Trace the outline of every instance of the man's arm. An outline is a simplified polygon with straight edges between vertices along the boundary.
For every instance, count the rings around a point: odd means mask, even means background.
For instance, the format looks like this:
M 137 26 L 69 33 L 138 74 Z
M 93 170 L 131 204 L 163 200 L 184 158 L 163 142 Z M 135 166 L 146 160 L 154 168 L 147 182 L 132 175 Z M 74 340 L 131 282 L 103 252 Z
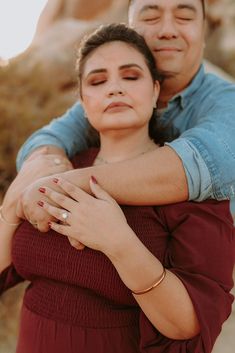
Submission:
M 235 197 L 235 121 L 234 117 L 235 107 L 235 86 L 221 83 L 219 87 L 215 87 L 217 92 L 206 96 L 207 103 L 207 110 L 198 106 L 197 118 L 190 122 L 188 129 L 182 133 L 180 137 L 163 148 L 130 161 L 88 169 L 76 171 L 71 171 L 63 175 L 71 181 L 87 190 L 88 180 L 91 174 L 96 175 L 103 187 L 119 202 L 133 204 L 159 204 L 176 202 L 188 199 L 200 201 L 209 197 L 219 199 L 217 200 Z M 55 138 L 59 147 L 65 148 L 69 157 L 80 148 L 73 149 L 74 145 L 80 142 L 78 135 L 84 142 L 85 138 L 80 129 L 81 117 L 81 109 L 77 104 L 63 117 L 46 130 L 53 134 L 53 140 L 42 131 L 37 133 L 39 138 L 43 136 L 44 144 L 53 144 Z M 65 126 L 69 126 L 67 133 L 71 132 L 68 143 L 64 134 Z M 31 138 L 31 148 L 38 147 L 36 139 Z M 58 139 L 57 132 L 53 127 L 57 125 L 60 138 Z M 76 126 L 75 121 L 80 121 Z M 73 138 L 76 134 L 77 139 Z
M 131 160 L 121 162 L 90 167 L 77 170 L 77 169 L 62 173 L 60 176 L 77 185 L 89 192 L 89 180 L 91 175 L 95 176 L 101 186 L 105 188 L 108 193 L 120 204 L 139 205 L 156 205 L 172 203 L 188 200 L 188 191 L 187 182 L 183 165 L 180 159 L 171 147 L 165 146 L 140 156 Z
M 84 117 L 84 113 L 82 108 L 80 104 L 76 102 L 64 115 L 57 119 L 52 120 L 50 124 L 40 129 L 33 134 L 29 137 L 21 148 L 18 154 L 17 159 L 17 170 L 20 170 L 24 161 L 37 150 L 37 151 L 44 146 L 48 146 L 48 154 L 62 154 L 66 153 L 69 158 L 73 157 L 77 152 L 82 150 L 86 148 L 87 146 L 85 135 L 87 125 L 87 121 Z
M 40 179 L 31 185 L 24 191 L 17 208 L 18 217 L 36 220 L 39 231 L 47 231 L 49 228 L 48 223 L 50 219 L 43 209 L 36 205 L 38 201 L 44 201 L 45 196 L 39 192 L 39 188 L 47 186 L 56 190 L 56 185 L 53 181 L 54 178 L 61 177 L 82 188 L 90 193 L 89 184 L 89 180 L 92 175 L 97 179 L 102 187 L 121 204 L 138 205 L 165 204 L 183 201 L 188 199 L 188 190 L 186 178 L 182 162 L 173 149 L 167 146 L 158 148 L 154 151 L 149 152 L 134 159 L 117 163 L 108 164 L 73 170 Z

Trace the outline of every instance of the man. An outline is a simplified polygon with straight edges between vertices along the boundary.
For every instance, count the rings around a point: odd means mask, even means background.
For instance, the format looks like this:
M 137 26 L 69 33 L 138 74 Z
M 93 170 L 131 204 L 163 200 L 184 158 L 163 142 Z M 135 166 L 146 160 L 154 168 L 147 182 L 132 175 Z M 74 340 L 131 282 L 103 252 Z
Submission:
M 171 123 L 180 133 L 180 137 L 161 148 L 125 162 L 65 172 L 64 177 L 88 191 L 88 181 L 91 175 L 95 175 L 101 185 L 120 203 L 133 204 L 160 204 L 177 202 L 189 199 L 199 201 L 209 197 L 220 200 L 234 197 L 235 183 L 235 86 L 211 75 L 205 75 L 202 64 L 205 28 L 205 9 L 203 0 L 132 0 L 129 7 L 129 22 L 139 33 L 143 35 L 155 57 L 157 66 L 165 76 L 158 103 L 158 109 L 163 123 Z M 55 162 L 59 157 L 64 161 L 63 148 L 70 157 L 78 151 L 87 147 L 83 134 L 86 124 L 81 106 L 77 103 L 61 118 L 35 133 L 24 145 L 18 158 L 18 166 L 31 153 L 30 158 L 24 163 L 23 170 L 29 168 L 33 159 L 39 158 L 38 168 L 42 171 L 46 164 L 40 154 L 39 146 L 50 145 L 46 153 L 56 154 Z M 40 185 L 52 185 L 50 177 L 40 180 L 26 189 L 22 197 L 21 207 L 18 207 L 18 214 L 35 221 L 39 230 L 46 231 L 48 219 L 43 212 L 32 207 L 41 196 L 37 195 L 37 190 Z M 51 170 L 45 170 L 45 175 L 49 174 Z M 36 147 L 37 151 L 32 153 Z

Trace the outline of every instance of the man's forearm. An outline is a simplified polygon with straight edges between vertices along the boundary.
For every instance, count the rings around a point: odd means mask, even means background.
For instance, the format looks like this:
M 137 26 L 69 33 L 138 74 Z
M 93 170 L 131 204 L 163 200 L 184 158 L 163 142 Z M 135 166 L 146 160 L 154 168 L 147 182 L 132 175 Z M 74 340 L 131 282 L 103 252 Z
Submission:
M 82 169 L 72 170 L 61 174 L 61 176 L 85 190 L 89 193 L 89 178 L 94 175 L 102 187 L 115 198 L 117 202 L 121 204 L 138 205 L 156 205 L 167 204 L 184 201 L 188 199 L 188 190 L 186 177 L 182 162 L 176 153 L 170 147 L 165 146 L 134 159 L 117 163 L 101 165 Z

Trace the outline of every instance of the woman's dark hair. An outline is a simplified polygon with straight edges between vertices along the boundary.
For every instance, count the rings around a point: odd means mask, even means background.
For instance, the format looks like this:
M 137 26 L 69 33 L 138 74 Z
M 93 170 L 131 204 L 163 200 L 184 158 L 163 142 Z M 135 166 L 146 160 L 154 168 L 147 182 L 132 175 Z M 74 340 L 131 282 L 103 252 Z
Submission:
M 110 42 L 119 41 L 123 42 L 131 46 L 143 55 L 152 77 L 153 82 L 160 79 L 160 76 L 156 68 L 155 60 L 152 54 L 143 37 L 134 30 L 128 27 L 124 24 L 116 24 L 102 25 L 92 33 L 84 37 L 80 44 L 80 47 L 78 52 L 77 65 L 78 80 L 80 92 L 82 96 L 81 80 L 85 64 L 88 58 L 95 50 L 101 46 Z
M 78 85 L 80 91 L 80 95 L 82 98 L 82 87 L 81 82 L 85 64 L 87 60 L 94 51 L 101 46 L 108 43 L 116 41 L 120 41 L 125 43 L 129 45 L 135 49 L 142 54 L 149 69 L 153 82 L 157 80 L 161 81 L 161 77 L 157 70 L 155 60 L 152 54 L 143 37 L 134 30 L 130 28 L 123 24 L 115 24 L 103 25 L 96 30 L 92 33 L 85 37 L 82 41 L 79 48 L 77 61 Z M 162 134 L 160 131 L 161 129 L 157 127 L 157 121 L 155 112 L 154 111 L 149 123 L 149 133 L 150 137 L 154 139 L 158 143 L 160 143 L 159 139 Z M 95 129 L 90 126 L 88 130 L 87 138 L 89 146 L 99 146 L 99 135 Z

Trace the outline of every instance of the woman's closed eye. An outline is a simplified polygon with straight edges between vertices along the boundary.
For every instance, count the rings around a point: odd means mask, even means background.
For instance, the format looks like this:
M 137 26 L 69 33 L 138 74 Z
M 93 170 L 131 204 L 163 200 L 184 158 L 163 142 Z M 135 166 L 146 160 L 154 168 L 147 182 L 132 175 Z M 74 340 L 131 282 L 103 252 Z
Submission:
M 104 79 L 98 79 L 100 80 L 95 80 L 91 82 L 90 81 L 90 85 L 95 86 L 100 85 L 106 82 L 106 80 Z
M 129 76 L 124 76 L 123 79 L 128 80 L 137 80 L 140 78 L 137 76 L 133 76 L 129 75 L 131 76 L 127 75 Z

